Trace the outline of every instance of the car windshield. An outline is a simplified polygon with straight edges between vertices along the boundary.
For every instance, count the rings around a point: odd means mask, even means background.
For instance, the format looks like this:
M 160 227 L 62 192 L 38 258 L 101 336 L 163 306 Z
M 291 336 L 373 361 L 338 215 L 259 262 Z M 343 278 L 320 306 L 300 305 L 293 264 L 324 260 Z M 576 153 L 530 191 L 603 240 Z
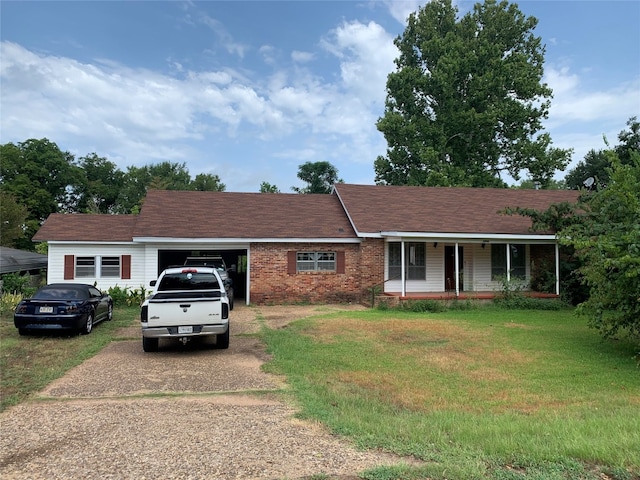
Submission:
M 165 274 L 158 288 L 159 291 L 178 290 L 204 290 L 219 289 L 219 285 L 216 277 L 212 273 L 180 272 L 179 273 Z
M 84 300 L 88 299 L 88 292 L 82 289 L 65 287 L 51 287 L 47 288 L 43 288 L 34 294 L 32 298 L 39 300 Z

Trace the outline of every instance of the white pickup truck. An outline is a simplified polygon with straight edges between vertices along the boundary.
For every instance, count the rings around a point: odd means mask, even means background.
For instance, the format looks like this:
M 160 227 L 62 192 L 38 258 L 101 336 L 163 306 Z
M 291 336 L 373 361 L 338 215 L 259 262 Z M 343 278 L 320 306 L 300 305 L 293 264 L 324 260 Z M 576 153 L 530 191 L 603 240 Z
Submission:
M 186 266 L 166 269 L 162 272 L 157 281 L 152 281 L 151 286 L 155 288 L 141 306 L 141 320 L 143 347 L 144 352 L 158 351 L 159 338 L 177 339 L 186 344 L 192 337 L 216 335 L 217 348 L 227 349 L 229 345 L 229 299 L 219 274 L 215 268 Z

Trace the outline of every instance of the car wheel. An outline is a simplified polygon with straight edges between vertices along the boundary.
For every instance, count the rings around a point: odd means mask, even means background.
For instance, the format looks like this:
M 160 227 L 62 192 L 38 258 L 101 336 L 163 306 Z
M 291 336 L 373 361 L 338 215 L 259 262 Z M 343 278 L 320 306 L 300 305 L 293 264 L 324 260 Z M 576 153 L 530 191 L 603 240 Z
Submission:
M 19 335 L 22 336 L 28 335 L 29 331 L 27 329 L 23 328 L 19 328 L 18 331 Z
M 84 326 L 82 328 L 82 333 L 86 335 L 91 333 L 93 326 L 93 314 L 89 313 L 87 316 Z
M 230 334 L 230 330 L 228 327 L 227 330 L 224 334 L 218 334 L 216 337 L 216 348 L 221 349 L 228 349 L 229 345 Z
M 107 317 L 107 321 L 111 321 L 113 318 L 113 305 L 111 304 L 108 305 Z
M 143 337 L 142 340 L 143 346 L 143 350 L 146 352 L 156 352 L 158 351 L 159 339 L 157 338 L 151 338 Z

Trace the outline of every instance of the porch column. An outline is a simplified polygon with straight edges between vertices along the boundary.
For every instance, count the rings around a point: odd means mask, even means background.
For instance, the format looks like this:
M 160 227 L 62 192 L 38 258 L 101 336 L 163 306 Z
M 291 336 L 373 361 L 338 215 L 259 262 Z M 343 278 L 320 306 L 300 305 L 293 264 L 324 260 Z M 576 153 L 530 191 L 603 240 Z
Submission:
M 510 282 L 510 272 L 511 268 L 510 259 L 510 245 L 508 242 L 506 245 L 506 276 L 507 282 Z
M 401 239 L 401 295 L 402 297 L 406 296 L 406 285 L 405 264 L 405 244 L 403 239 Z
M 555 244 L 555 267 L 556 283 L 555 287 L 556 291 L 556 295 L 560 295 L 560 269 L 559 250 L 559 246 L 557 242 Z
M 458 242 L 456 242 L 455 245 L 455 252 L 454 256 L 455 262 L 455 279 L 456 297 L 459 297 L 460 290 L 459 279 L 459 253 L 458 248 L 459 250 Z

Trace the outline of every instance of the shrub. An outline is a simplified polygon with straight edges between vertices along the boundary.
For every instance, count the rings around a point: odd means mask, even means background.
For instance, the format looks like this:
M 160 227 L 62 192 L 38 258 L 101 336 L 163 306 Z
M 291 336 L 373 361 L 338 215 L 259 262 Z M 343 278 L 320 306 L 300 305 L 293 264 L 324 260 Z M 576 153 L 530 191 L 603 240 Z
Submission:
M 18 303 L 23 299 L 23 295 L 19 293 L 7 293 L 2 294 L 0 298 L 0 314 L 4 315 L 13 312 Z
M 18 273 L 11 273 L 2 275 L 2 292 L 20 294 L 24 297 L 31 297 L 37 289 L 30 286 L 31 278 L 27 275 L 21 275 Z
M 142 304 L 148 293 L 144 286 L 131 290 L 127 287 L 123 288 L 117 285 L 113 287 L 110 287 L 107 291 L 112 298 L 115 306 L 130 306 Z

